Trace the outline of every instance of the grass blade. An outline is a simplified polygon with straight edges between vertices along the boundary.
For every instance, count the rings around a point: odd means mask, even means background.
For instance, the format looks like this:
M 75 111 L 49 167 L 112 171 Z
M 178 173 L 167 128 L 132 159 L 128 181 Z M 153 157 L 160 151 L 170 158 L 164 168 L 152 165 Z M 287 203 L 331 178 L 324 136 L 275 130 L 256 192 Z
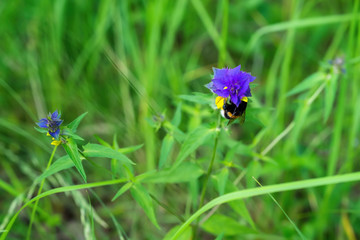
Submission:
M 232 201 L 271 193 L 287 191 L 301 189 L 305 189 L 320 186 L 330 185 L 335 184 L 348 182 L 359 181 L 360 179 L 360 172 L 351 173 L 342 175 L 338 175 L 327 177 L 318 178 L 306 180 L 292 182 L 273 185 L 266 186 L 262 188 L 253 188 L 239 191 L 232 193 L 226 194 L 214 199 L 205 205 L 188 218 L 186 222 L 182 224 L 178 231 L 173 235 L 171 239 L 175 239 L 195 220 L 203 213 L 218 205 Z

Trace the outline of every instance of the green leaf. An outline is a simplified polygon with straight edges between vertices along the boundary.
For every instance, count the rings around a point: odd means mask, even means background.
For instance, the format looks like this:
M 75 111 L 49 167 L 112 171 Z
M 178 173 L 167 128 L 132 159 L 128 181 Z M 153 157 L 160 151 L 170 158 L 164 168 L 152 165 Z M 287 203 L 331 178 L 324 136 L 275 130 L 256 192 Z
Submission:
M 215 235 L 223 234 L 229 236 L 242 234 L 257 233 L 254 230 L 242 225 L 233 219 L 229 217 L 222 215 L 218 214 L 214 214 L 206 221 L 202 224 L 202 228 L 206 231 Z
M 134 182 L 129 182 L 127 183 L 120 188 L 119 190 L 112 199 L 112 201 L 114 201 L 124 193 L 132 187 L 133 183 Z
M 66 155 L 61 157 L 57 160 L 44 172 L 34 181 L 39 182 L 41 182 L 41 180 L 61 171 L 70 168 L 74 166 L 74 165 L 73 161 L 70 159 L 69 155 Z
M 226 184 L 228 180 L 229 172 L 228 168 L 227 167 L 223 168 L 217 175 L 218 185 L 219 194 L 222 195 L 225 193 Z
M 123 154 L 111 148 L 101 145 L 88 143 L 82 148 L 84 148 L 83 155 L 87 157 L 102 157 L 107 158 L 116 159 L 125 164 L 131 164 L 136 165 L 130 159 Z
M 77 129 L 78 126 L 87 113 L 88 112 L 85 112 L 70 123 L 66 126 L 73 132 L 76 133 Z
M 334 102 L 337 88 L 337 84 L 339 76 L 339 74 L 332 74 L 326 83 L 325 94 L 325 101 L 324 124 L 328 119 L 332 110 L 334 109 Z
M 178 127 L 181 121 L 181 111 L 182 103 L 180 102 L 177 107 L 176 110 L 176 111 L 172 120 L 171 123 L 173 126 Z
M 173 135 L 176 141 L 182 143 L 184 140 L 186 136 L 180 129 L 170 123 L 171 122 L 165 121 L 163 125 L 167 130 L 169 132 Z
M 253 229 L 256 229 L 256 227 L 252 218 L 247 208 L 244 200 L 240 199 L 241 200 L 237 200 L 230 202 L 229 201 L 229 206 L 238 214 L 243 218 L 251 225 Z M 238 191 L 239 189 L 230 181 L 229 180 L 226 184 L 226 185 L 225 189 L 227 193 L 232 192 Z
M 80 154 L 79 154 L 77 145 L 73 139 L 72 138 L 68 138 L 66 144 L 62 144 L 66 152 L 70 158 L 73 162 L 75 166 L 84 180 L 87 183 L 86 176 L 80 157 Z
M 119 148 L 116 150 L 123 154 L 125 154 L 133 152 L 143 147 L 144 144 L 140 144 L 138 145 L 132 146 L 123 148 Z
M 165 165 L 170 153 L 171 153 L 172 148 L 174 143 L 174 138 L 172 135 L 168 134 L 164 137 L 162 144 L 160 152 L 159 168 L 161 168 Z
M 96 135 L 94 135 L 94 136 L 101 145 L 106 146 L 111 148 L 112 146 L 104 140 L 98 136 Z
M 181 164 L 185 159 L 187 157 L 192 153 L 200 146 L 204 143 L 204 142 L 210 135 L 214 135 L 214 134 L 216 130 L 214 129 L 209 129 L 202 126 L 200 126 L 189 133 L 185 139 L 184 142 L 181 147 L 180 151 L 176 160 L 173 168 L 175 168 Z
M 222 240 L 224 236 L 223 232 L 222 234 L 219 234 L 216 238 L 215 240 Z
M 179 96 L 181 100 L 182 99 L 191 102 L 200 104 L 204 105 L 204 104 L 208 105 L 212 105 L 214 102 L 214 98 L 213 100 L 212 94 L 207 94 L 195 92 L 191 95 L 181 95 Z
M 305 79 L 291 90 L 287 93 L 287 96 L 290 96 L 301 92 L 311 88 L 316 85 L 323 81 L 324 81 L 325 77 L 326 77 L 325 73 L 321 72 L 316 72 Z
M 46 133 L 49 131 L 47 129 L 37 128 L 39 127 L 34 127 L 35 130 L 41 133 Z
M 244 218 L 251 226 L 254 229 L 256 229 L 256 227 L 250 214 L 247 208 L 244 200 L 234 200 L 236 201 L 229 202 L 229 206 L 238 214 Z
M 84 139 L 78 135 L 69 128 L 68 129 L 67 127 L 63 129 L 63 134 L 72 138 L 75 140 L 84 141 Z
M 204 174 L 204 173 L 203 169 L 196 164 L 194 163 L 188 162 L 184 162 L 178 167 L 174 169 L 172 169 L 160 171 L 149 176 L 144 179 L 145 182 L 158 183 L 176 183 L 187 182 L 192 181 L 198 178 L 202 175 Z
M 153 204 L 152 200 L 149 194 L 145 188 L 139 183 L 135 183 L 131 189 L 130 190 L 131 193 L 135 201 L 141 206 L 148 217 L 153 224 L 159 229 L 160 229 L 160 227 L 157 222 L 155 215 Z
M 179 240 L 187 240 L 192 239 L 192 228 L 189 228 L 188 226 L 188 228 L 184 230 L 184 232 L 176 239 Z M 167 233 L 163 239 L 164 240 L 170 240 L 171 238 L 180 227 L 180 225 L 178 225 L 174 227 Z
M 353 173 L 324 177 L 291 182 L 284 183 L 266 186 L 262 187 L 250 188 L 226 194 L 222 196 L 216 198 L 212 200 L 199 209 L 186 220 L 181 226 L 177 232 L 173 235 L 171 239 L 174 240 L 181 235 L 184 230 L 194 221 L 200 216 L 207 211 L 219 205 L 236 200 L 238 200 L 252 197 L 272 193 L 279 192 L 283 192 L 293 190 L 306 189 L 319 186 L 323 186 L 349 182 L 360 181 L 360 172 L 355 172 Z

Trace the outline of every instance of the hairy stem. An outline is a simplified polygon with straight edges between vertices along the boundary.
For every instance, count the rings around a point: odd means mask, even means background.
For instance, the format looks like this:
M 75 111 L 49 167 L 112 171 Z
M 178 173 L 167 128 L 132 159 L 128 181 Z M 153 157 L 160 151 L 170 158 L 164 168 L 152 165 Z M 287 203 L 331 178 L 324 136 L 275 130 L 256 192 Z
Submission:
M 27 233 L 27 235 L 26 239 L 28 240 L 30 239 L 32 226 L 34 219 L 38 204 L 39 199 L 38 198 L 34 204 L 34 205 L 31 216 L 29 226 Z M 57 148 L 59 146 L 55 146 L 50 157 L 47 165 L 46 170 L 50 167 L 51 164 Z M 41 181 L 40 186 L 37 195 L 37 196 L 41 194 L 44 183 L 46 178 L 45 178 Z

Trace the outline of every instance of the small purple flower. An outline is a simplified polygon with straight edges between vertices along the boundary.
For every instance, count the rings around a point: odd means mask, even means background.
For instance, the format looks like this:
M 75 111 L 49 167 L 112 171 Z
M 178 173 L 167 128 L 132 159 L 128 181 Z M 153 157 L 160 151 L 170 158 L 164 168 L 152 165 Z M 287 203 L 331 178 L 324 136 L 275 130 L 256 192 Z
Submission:
M 47 128 L 48 130 L 49 136 L 50 134 L 53 138 L 58 139 L 60 134 L 60 125 L 62 124 L 63 120 L 60 119 L 61 115 L 62 114 L 59 114 L 57 110 L 52 113 L 49 113 L 47 117 L 48 118 L 43 118 L 39 120 L 39 123 L 37 123 L 38 126 L 42 128 Z
M 255 77 L 250 74 L 246 72 L 240 71 L 241 66 L 240 65 L 232 69 L 227 67 L 222 69 L 213 68 L 214 74 L 212 81 L 205 86 L 208 88 L 214 93 L 221 97 L 226 98 L 230 97 L 230 101 L 238 107 L 243 97 L 250 97 L 251 95 L 249 84 L 250 82 L 254 81 Z

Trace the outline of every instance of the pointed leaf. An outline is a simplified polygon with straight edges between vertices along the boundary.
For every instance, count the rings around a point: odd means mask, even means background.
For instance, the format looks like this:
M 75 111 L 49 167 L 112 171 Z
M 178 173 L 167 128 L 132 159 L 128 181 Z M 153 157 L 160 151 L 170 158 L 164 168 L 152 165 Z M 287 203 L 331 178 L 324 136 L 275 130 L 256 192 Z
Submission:
M 70 158 L 73 162 L 75 166 L 86 183 L 86 175 L 80 158 L 80 154 L 79 154 L 77 145 L 73 139 L 72 138 L 68 138 L 66 144 L 62 144 L 66 152 Z
M 47 129 L 37 128 L 39 127 L 34 127 L 35 130 L 41 133 L 46 133 L 49 131 Z
M 82 148 L 84 148 L 83 155 L 87 157 L 98 157 L 111 158 L 116 159 L 125 164 L 131 164 L 136 165 L 130 159 L 123 154 L 111 148 L 101 145 L 88 143 Z
M 237 200 L 230 202 L 229 201 L 229 206 L 238 214 L 242 217 L 251 225 L 253 229 L 256 229 L 256 227 L 252 218 L 246 206 L 245 201 L 241 199 L 242 200 Z M 240 190 L 230 181 L 228 181 L 226 185 L 226 193 L 233 192 Z
M 72 138 L 75 140 L 84 141 L 84 139 L 78 135 L 69 128 L 66 127 L 65 129 L 64 127 L 63 134 Z
M 172 135 L 168 134 L 167 134 L 163 140 L 160 152 L 159 168 L 161 168 L 165 165 L 169 155 L 171 152 L 174 142 L 174 138 Z
M 191 102 L 200 104 L 204 105 L 204 104 L 208 105 L 212 105 L 214 101 L 213 102 L 213 98 L 211 94 L 207 94 L 196 92 L 191 95 L 180 95 L 179 97 L 184 100 Z
M 181 235 L 177 237 L 177 240 L 187 240 L 192 239 L 192 228 L 189 227 L 184 230 L 184 231 Z M 179 229 L 180 225 L 178 225 L 174 227 L 164 236 L 163 240 L 170 240 L 172 236 L 172 234 L 173 236 L 178 229 Z
M 214 129 L 209 129 L 202 126 L 200 126 L 189 133 L 184 141 L 184 142 L 181 147 L 180 151 L 174 165 L 174 168 L 178 166 L 192 153 L 200 146 L 201 146 L 206 139 L 211 135 L 215 135 L 214 134 L 216 130 Z
M 153 204 L 152 200 L 149 194 L 145 188 L 140 184 L 136 182 L 130 190 L 131 193 L 135 201 L 141 206 L 148 217 L 153 224 L 159 229 L 160 229 L 160 227 L 157 222 L 155 215 Z
M 242 234 L 257 233 L 254 230 L 242 225 L 233 219 L 227 216 L 219 214 L 213 214 L 207 221 L 203 223 L 202 228 L 208 232 L 216 235 L 223 234 L 229 236 L 237 235 Z
M 218 175 L 217 173 L 218 186 L 219 194 L 222 195 L 225 193 L 225 190 L 228 179 L 229 171 L 227 167 L 223 168 L 219 173 Z
M 178 127 L 181 121 L 181 111 L 182 103 L 180 102 L 177 107 L 176 110 L 176 111 L 172 120 L 171 123 L 173 126 Z
M 117 151 L 123 154 L 125 154 L 133 152 L 143 147 L 144 144 L 138 144 L 140 145 L 129 146 L 131 147 L 118 148 Z
M 323 72 L 316 72 L 305 79 L 291 90 L 287 93 L 287 96 L 290 96 L 301 92 L 311 88 L 324 80 L 326 76 Z
M 114 201 L 124 193 L 132 187 L 133 183 L 134 182 L 129 182 L 127 183 L 121 187 L 117 193 L 115 195 L 112 200 L 113 201 Z
M 143 180 L 143 181 L 147 182 L 156 183 L 176 183 L 193 181 L 203 175 L 204 173 L 203 169 L 196 164 L 189 162 L 184 162 L 178 167 L 174 169 L 165 170 L 154 173 Z
M 327 81 L 325 91 L 325 106 L 324 121 L 325 123 L 328 119 L 332 110 L 333 110 L 334 106 L 334 102 L 337 89 L 337 84 L 339 76 L 339 74 L 332 74 L 329 80 Z
M 39 182 L 41 182 L 41 180 L 61 171 L 70 168 L 74 166 L 74 165 L 73 161 L 70 159 L 69 155 L 64 155 L 66 156 L 61 157 L 57 160 L 44 172 L 34 181 Z
M 98 141 L 101 145 L 106 146 L 111 148 L 112 146 L 104 140 L 98 136 L 96 135 L 93 136 L 98 140 Z
M 77 129 L 78 126 L 87 113 L 88 112 L 85 112 L 70 123 L 66 126 L 71 130 L 72 130 L 72 132 L 76 133 Z

